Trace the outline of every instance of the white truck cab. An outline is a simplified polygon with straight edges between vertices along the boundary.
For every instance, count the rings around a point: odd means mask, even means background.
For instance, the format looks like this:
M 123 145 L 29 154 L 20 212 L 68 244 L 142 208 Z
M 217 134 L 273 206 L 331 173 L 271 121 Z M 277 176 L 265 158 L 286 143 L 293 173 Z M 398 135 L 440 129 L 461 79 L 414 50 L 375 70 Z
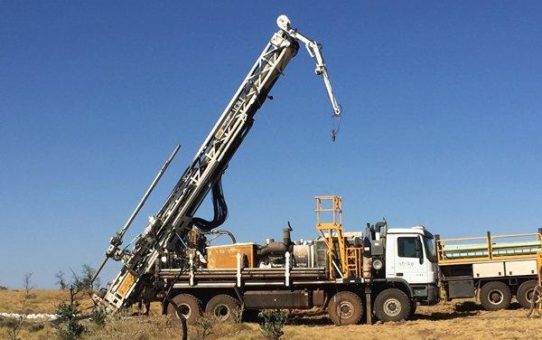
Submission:
M 435 244 L 433 235 L 422 226 L 418 225 L 407 228 L 388 228 L 386 221 L 368 227 L 366 234 L 371 247 L 371 255 L 373 259 L 374 276 L 376 281 L 380 281 L 397 285 L 408 291 L 412 300 L 425 304 L 433 304 L 438 302 L 438 266 L 436 258 Z
M 434 244 L 433 237 L 422 225 L 409 228 L 392 228 L 387 230 L 385 255 L 387 262 L 385 273 L 386 278 L 402 278 L 410 284 L 427 284 L 436 283 L 437 274 L 438 269 Z

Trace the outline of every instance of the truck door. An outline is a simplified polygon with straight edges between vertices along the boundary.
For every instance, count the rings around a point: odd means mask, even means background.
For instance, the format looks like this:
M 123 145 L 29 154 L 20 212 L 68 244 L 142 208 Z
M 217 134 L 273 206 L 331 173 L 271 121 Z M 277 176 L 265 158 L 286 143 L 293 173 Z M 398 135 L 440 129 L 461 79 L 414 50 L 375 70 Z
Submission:
M 396 277 L 403 278 L 410 284 L 423 283 L 428 283 L 428 268 L 429 262 L 425 258 L 423 250 L 422 241 L 418 235 L 414 236 L 397 236 L 396 249 L 395 264 L 394 268 Z

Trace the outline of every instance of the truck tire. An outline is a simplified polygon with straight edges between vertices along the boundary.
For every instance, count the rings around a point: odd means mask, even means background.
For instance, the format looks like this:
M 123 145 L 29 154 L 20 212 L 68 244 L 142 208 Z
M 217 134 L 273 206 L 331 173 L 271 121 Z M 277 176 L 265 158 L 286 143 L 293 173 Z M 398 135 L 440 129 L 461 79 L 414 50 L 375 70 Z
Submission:
M 209 300 L 206 307 L 205 312 L 214 320 L 218 322 L 237 322 L 240 320 L 240 316 L 241 310 L 239 301 L 235 298 L 229 295 L 225 294 L 221 294 L 215 296 Z
M 402 290 L 394 288 L 388 288 L 379 293 L 376 298 L 374 308 L 376 317 L 383 322 L 392 321 L 399 321 L 407 319 L 411 313 L 412 304 L 407 294 L 402 291 Z
M 202 313 L 200 300 L 190 294 L 179 294 L 171 299 L 178 307 L 185 318 L 188 324 L 194 324 L 201 315 Z M 167 309 L 167 315 L 171 317 L 175 317 L 180 318 L 176 310 L 172 303 L 169 303 Z
M 516 297 L 521 306 L 525 308 L 530 308 L 531 306 L 531 300 L 533 292 L 537 285 L 538 284 L 536 280 L 530 280 L 522 283 L 519 287 L 517 292 Z
M 511 293 L 509 287 L 505 283 L 497 281 L 491 281 L 482 286 L 480 293 L 480 300 L 482 305 L 486 310 L 493 311 L 508 308 L 511 300 Z
M 328 306 L 328 313 L 330 318 L 335 325 L 347 325 L 356 324 L 360 321 L 363 314 L 363 305 L 360 296 L 350 291 L 341 291 L 334 295 L 331 299 Z

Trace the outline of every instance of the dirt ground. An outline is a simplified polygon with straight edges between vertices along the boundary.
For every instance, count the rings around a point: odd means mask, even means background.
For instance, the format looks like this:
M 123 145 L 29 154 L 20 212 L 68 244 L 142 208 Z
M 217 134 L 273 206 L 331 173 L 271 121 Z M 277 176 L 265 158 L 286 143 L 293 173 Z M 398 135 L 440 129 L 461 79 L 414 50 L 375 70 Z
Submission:
M 284 329 L 284 339 L 352 339 L 356 338 L 371 339 L 464 339 L 542 339 L 542 318 L 530 319 L 526 317 L 527 311 L 514 303 L 509 310 L 491 312 L 485 311 L 472 301 L 442 304 L 430 307 L 420 306 L 413 320 L 396 323 L 377 323 L 373 325 L 360 325 L 336 327 L 324 316 L 316 314 L 292 315 Z M 115 316 L 101 327 L 86 321 L 82 321 L 88 330 L 84 335 L 83 339 L 141 340 L 146 339 L 179 339 L 179 327 L 176 321 L 169 320 L 154 310 L 149 317 Z M 59 291 L 35 291 L 32 297 L 25 300 L 23 292 L 9 291 L 0 291 L 0 312 L 22 312 L 23 304 L 26 312 L 35 312 L 54 313 L 56 305 L 67 298 L 67 293 Z M 211 325 L 209 339 L 263 339 L 257 323 L 245 323 L 241 324 L 221 324 Z M 55 326 L 47 322 L 37 323 L 24 322 L 17 336 L 22 339 L 48 339 L 55 338 L 58 332 Z M 10 339 L 12 323 L 0 318 L 0 339 Z M 188 334 L 191 339 L 201 338 L 201 329 L 191 327 Z M 89 305 L 89 301 L 82 301 L 83 310 Z
M 374 339 L 474 339 L 542 339 L 542 319 L 530 319 L 526 317 L 527 310 L 523 309 L 517 304 L 513 304 L 509 310 L 491 312 L 482 310 L 480 306 L 471 301 L 466 301 L 458 303 L 450 303 L 427 307 L 423 306 L 419 307 L 413 320 L 396 323 L 377 323 L 373 325 L 362 325 L 339 327 L 328 325 L 321 327 L 315 327 L 309 324 L 298 324 L 286 327 L 286 339 L 305 339 L 312 336 L 317 336 L 323 339 L 346 339 L 355 338 Z

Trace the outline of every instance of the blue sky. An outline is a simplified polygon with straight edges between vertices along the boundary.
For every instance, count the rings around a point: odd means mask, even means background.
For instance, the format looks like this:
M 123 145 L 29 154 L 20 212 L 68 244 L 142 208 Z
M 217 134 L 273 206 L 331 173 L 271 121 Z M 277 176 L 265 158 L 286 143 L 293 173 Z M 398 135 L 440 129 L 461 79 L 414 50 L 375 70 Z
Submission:
M 444 236 L 482 235 L 487 229 L 496 232 L 530 232 L 541 226 L 542 150 L 542 5 L 537 1 L 369 2 L 219 2 L 1 1 L 0 10 L 0 285 L 21 286 L 24 272 L 33 272 L 36 286 L 52 287 L 56 271 L 78 270 L 82 263 L 98 265 L 110 237 L 119 229 L 176 142 L 183 148 L 133 227 L 132 236 L 144 227 L 146 216 L 155 214 L 272 33 L 277 30 L 275 22 L 277 15 L 287 13 L 296 28 L 321 42 L 338 98 L 345 112 L 337 143 L 330 142 L 330 109 L 321 81 L 313 75 L 313 62 L 302 49 L 271 93 L 275 99 L 267 102 L 257 115 L 254 127 L 224 176 L 224 189 L 231 213 L 225 225 L 241 240 L 261 242 L 268 237 L 280 238 L 280 229 L 291 220 L 295 238 L 314 238 L 314 195 L 339 193 L 344 198 L 346 230 L 361 230 L 367 222 L 386 217 L 392 226 L 407 226 L 419 223 Z M 107 268 L 102 282 L 114 276 L 114 267 Z M 210 216 L 208 203 L 201 208 L 203 216 Z

